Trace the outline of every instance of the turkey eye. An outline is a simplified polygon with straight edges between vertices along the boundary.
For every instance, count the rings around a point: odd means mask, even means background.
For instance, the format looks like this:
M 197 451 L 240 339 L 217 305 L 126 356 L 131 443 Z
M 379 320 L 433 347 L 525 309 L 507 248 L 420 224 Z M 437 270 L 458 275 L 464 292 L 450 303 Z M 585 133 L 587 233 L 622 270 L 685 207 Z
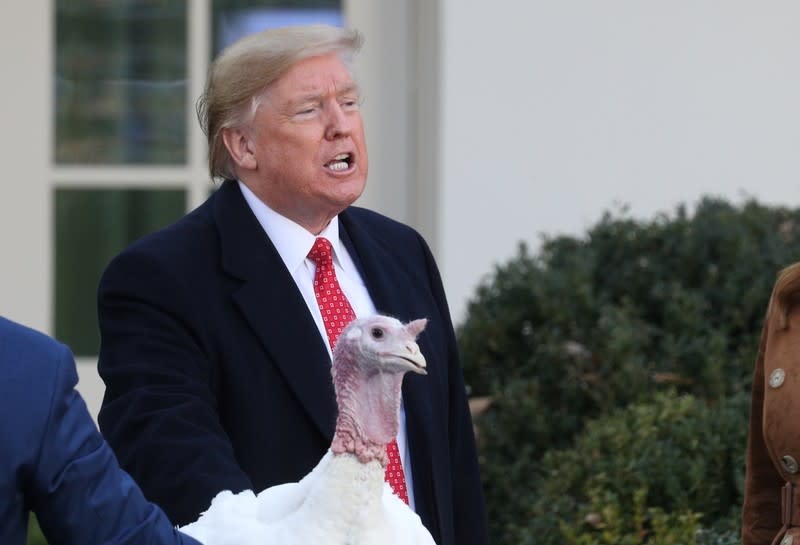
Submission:
M 380 339 L 383 337 L 384 333 L 383 329 L 378 328 L 373 328 L 371 332 L 372 336 L 376 339 Z

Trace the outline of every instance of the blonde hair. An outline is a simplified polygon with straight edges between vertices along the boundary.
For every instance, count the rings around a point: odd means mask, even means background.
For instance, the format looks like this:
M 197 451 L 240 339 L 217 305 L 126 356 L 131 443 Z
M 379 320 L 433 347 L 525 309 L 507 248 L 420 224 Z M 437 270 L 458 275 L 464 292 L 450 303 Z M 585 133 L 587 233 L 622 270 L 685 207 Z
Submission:
M 223 50 L 211 65 L 203 95 L 198 99 L 196 107 L 198 119 L 208 141 L 208 165 L 211 178 L 236 179 L 233 162 L 224 144 L 222 136 L 223 129 L 245 126 L 251 122 L 266 90 L 294 64 L 307 58 L 338 52 L 349 69 L 353 57 L 360 48 L 362 40 L 357 31 L 326 25 L 307 25 L 270 29 L 246 36 Z

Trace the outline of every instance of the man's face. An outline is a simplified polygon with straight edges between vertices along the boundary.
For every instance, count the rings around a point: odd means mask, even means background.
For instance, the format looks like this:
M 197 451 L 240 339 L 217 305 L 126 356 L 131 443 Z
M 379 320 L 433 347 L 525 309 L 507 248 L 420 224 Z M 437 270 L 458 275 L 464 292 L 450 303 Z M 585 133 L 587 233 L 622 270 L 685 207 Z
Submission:
M 268 89 L 265 99 L 257 110 L 251 132 L 256 168 L 240 177 L 270 207 L 317 235 L 333 217 L 355 201 L 361 195 L 366 183 L 368 163 L 358 89 L 337 53 L 304 59 L 295 64 Z

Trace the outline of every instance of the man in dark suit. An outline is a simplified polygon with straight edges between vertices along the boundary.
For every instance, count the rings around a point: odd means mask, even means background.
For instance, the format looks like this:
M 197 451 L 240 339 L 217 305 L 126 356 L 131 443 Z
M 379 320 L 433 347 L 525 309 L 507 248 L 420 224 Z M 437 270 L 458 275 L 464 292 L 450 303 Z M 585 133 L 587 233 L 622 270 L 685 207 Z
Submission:
M 0 317 L 0 471 L 0 542 L 4 545 L 25 545 L 29 510 L 35 511 L 44 534 L 51 543 L 91 545 L 102 544 L 198 545 L 197 541 L 176 531 L 158 507 L 146 501 L 137 485 L 119 466 L 112 451 L 99 434 L 82 398 L 74 388 L 77 382 L 75 363 L 68 348 L 43 334 Z
M 351 75 L 349 60 L 360 45 L 357 33 L 325 26 L 273 29 L 247 37 L 224 51 L 214 64 L 198 111 L 209 142 L 209 163 L 212 177 L 224 179 L 221 187 L 200 207 L 175 224 L 132 245 L 110 263 L 99 287 L 99 313 L 102 343 L 98 370 L 108 386 L 98 422 L 123 465 L 177 525 L 194 521 L 220 490 L 260 489 L 301 478 L 314 467 L 331 443 L 336 411 L 330 374 L 330 350 L 323 318 L 314 290 L 315 261 L 306 256 L 320 236 L 332 244 L 336 277 L 357 316 L 380 312 L 406 321 L 426 316 L 429 324 L 418 342 L 428 362 L 428 376 L 405 378 L 398 448 L 411 505 L 440 545 L 483 545 L 487 542 L 485 513 L 474 442 L 453 328 L 439 273 L 426 243 L 413 229 L 373 212 L 350 206 L 364 190 L 368 167 L 358 88 Z

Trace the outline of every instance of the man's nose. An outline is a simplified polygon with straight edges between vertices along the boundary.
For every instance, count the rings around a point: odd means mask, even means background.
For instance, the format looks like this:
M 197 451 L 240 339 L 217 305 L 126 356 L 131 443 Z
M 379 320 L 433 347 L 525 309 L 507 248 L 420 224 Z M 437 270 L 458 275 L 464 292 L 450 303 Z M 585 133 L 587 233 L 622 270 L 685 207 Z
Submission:
M 350 121 L 340 105 L 335 100 L 328 109 L 328 113 L 326 121 L 327 125 L 325 134 L 326 138 L 330 140 L 349 135 L 351 130 L 351 126 Z

